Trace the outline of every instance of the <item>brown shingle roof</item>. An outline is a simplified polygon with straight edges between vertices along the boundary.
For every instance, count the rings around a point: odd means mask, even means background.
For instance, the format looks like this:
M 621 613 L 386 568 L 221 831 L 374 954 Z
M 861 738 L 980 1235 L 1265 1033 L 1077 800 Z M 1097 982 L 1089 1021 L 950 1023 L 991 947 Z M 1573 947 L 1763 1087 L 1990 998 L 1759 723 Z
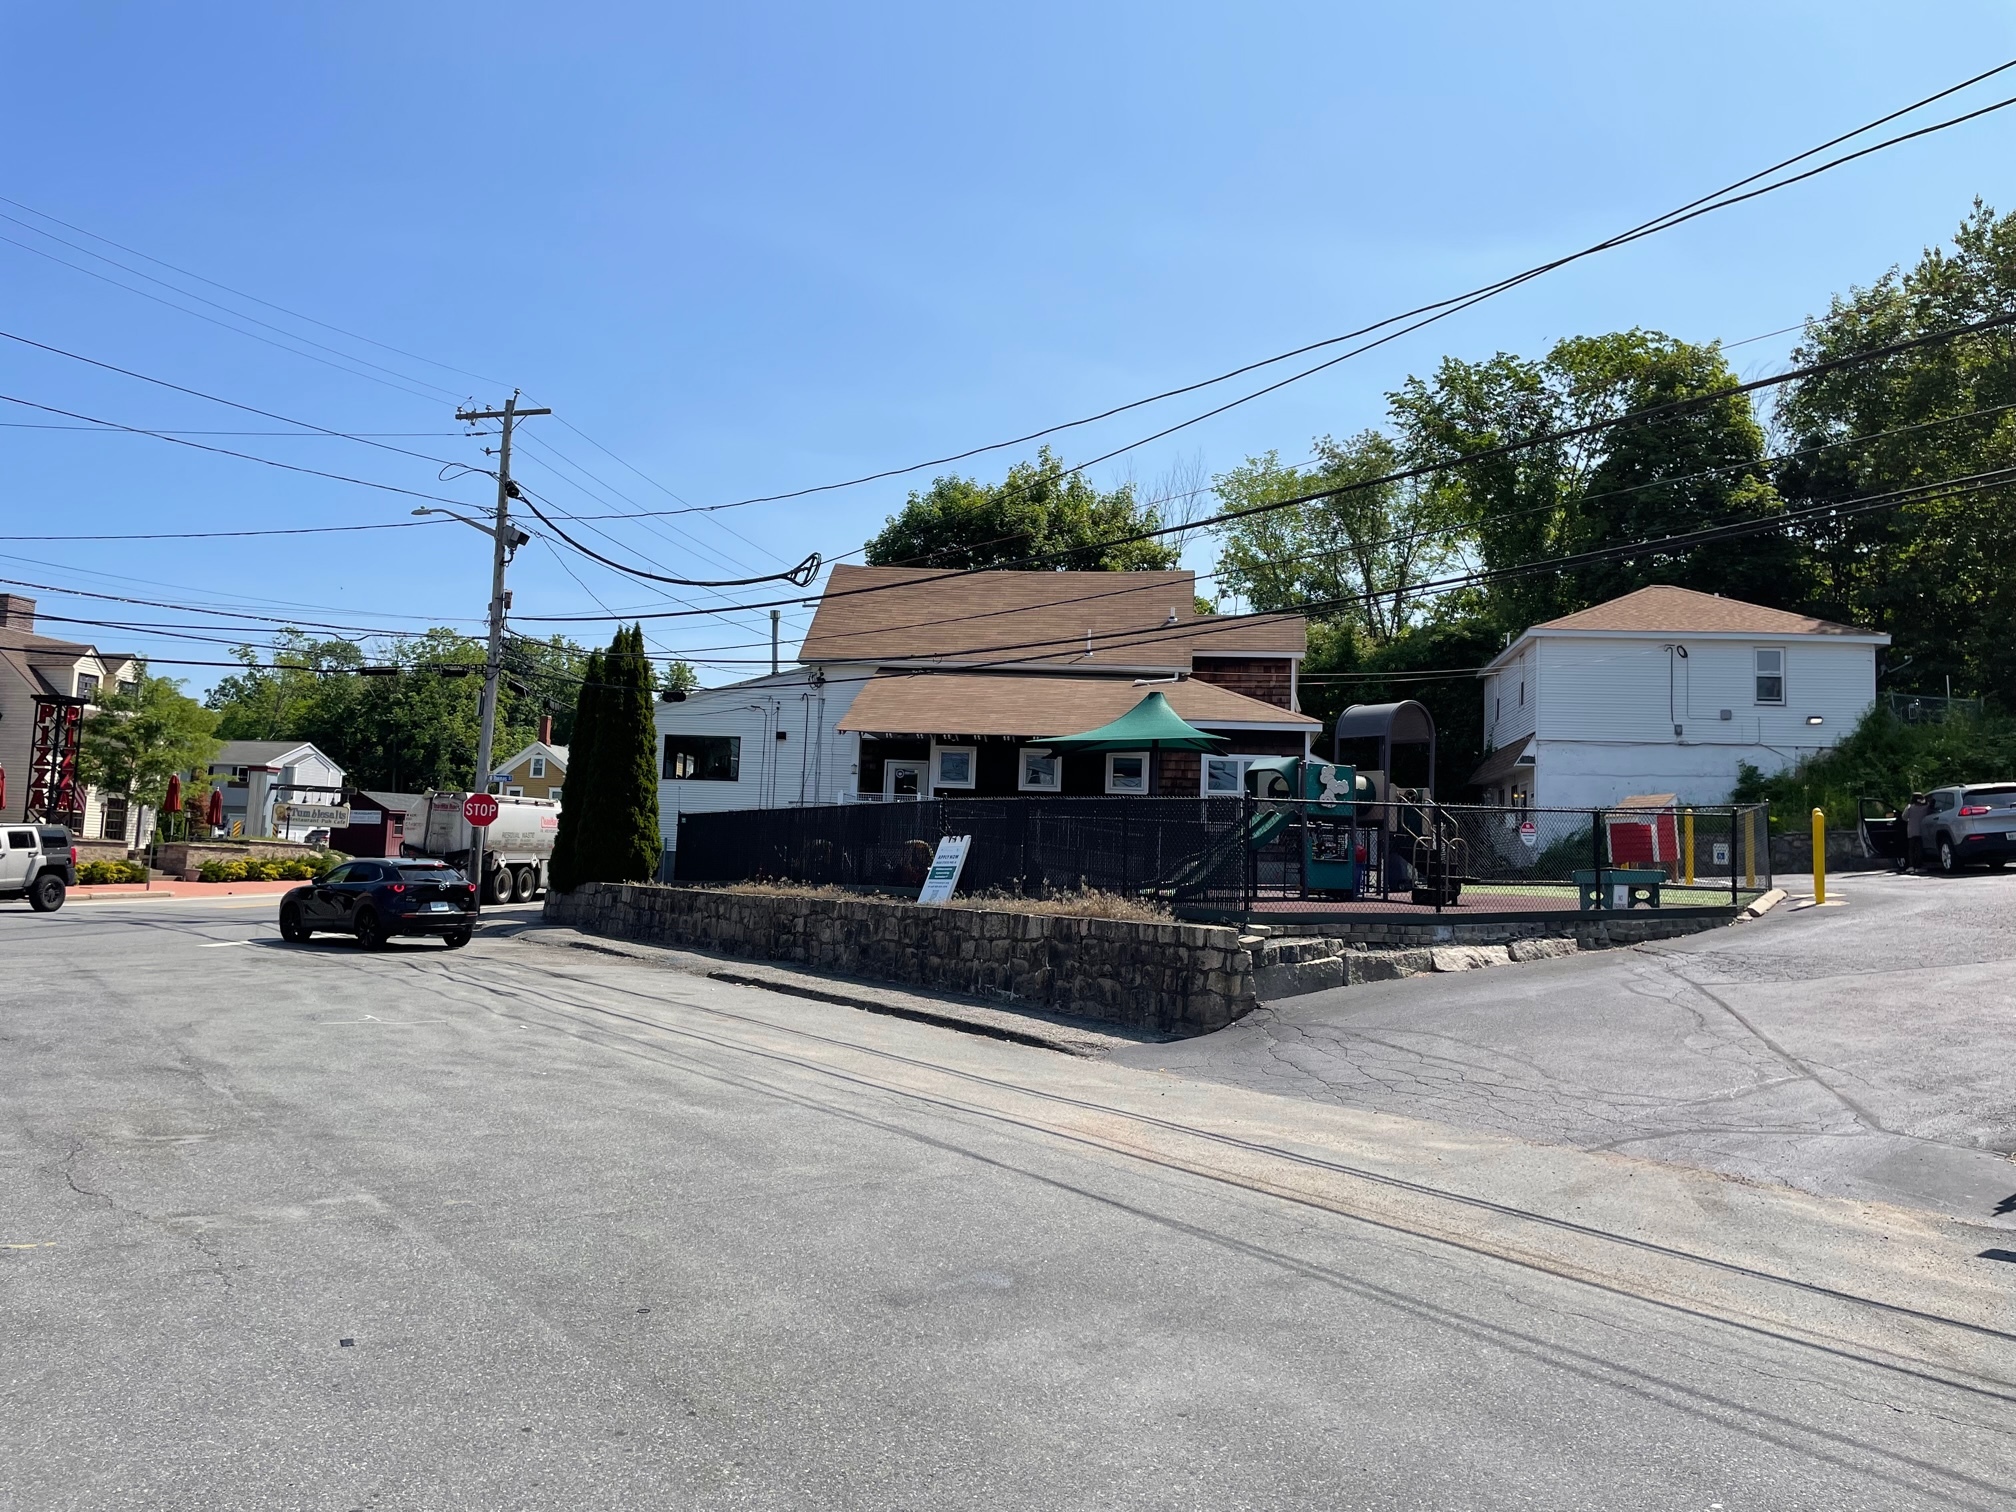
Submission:
M 1297 617 L 1237 618 L 1205 631 L 1195 611 L 1193 574 L 1189 572 L 984 572 L 956 574 L 933 569 L 835 566 L 799 653 L 799 660 L 1007 662 L 1023 665 L 1140 667 L 1188 670 L 1192 651 L 1301 653 L 1306 645 L 1306 622 Z
M 1533 627 L 1539 630 L 1606 631 L 1713 634 L 1718 633 L 1779 635 L 1802 634 L 1837 635 L 1867 635 L 1867 630 L 1674 586 L 1654 585 Z
M 1151 691 L 1126 679 L 1079 676 L 925 672 L 913 673 L 884 672 L 868 680 L 837 727 L 841 731 L 892 734 L 988 735 L 1036 738 L 1082 732 L 1117 719 L 1153 691 L 1162 692 L 1180 717 L 1198 726 L 1267 725 L 1290 731 L 1321 728 L 1316 720 L 1196 679 L 1157 683 Z

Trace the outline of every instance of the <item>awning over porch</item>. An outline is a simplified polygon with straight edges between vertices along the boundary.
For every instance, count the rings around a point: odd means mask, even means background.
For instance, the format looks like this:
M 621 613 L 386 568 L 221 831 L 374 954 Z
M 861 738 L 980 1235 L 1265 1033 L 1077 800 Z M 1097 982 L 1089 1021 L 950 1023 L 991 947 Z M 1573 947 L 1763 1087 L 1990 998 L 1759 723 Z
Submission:
M 1532 766 L 1532 757 L 1526 754 L 1534 738 L 1529 734 L 1488 754 L 1470 776 L 1469 785 L 1473 787 L 1491 787 L 1504 783 L 1513 776 L 1515 767 L 1523 762 Z
M 1197 679 L 1156 683 L 1151 691 L 1127 679 L 1061 675 L 882 672 L 868 680 L 836 727 L 842 732 L 892 735 L 997 736 L 1036 741 L 1062 730 L 1089 731 L 1120 718 L 1139 705 L 1148 691 L 1160 692 L 1173 712 L 1188 724 L 1208 729 L 1268 730 L 1297 735 L 1321 728 L 1316 720 Z

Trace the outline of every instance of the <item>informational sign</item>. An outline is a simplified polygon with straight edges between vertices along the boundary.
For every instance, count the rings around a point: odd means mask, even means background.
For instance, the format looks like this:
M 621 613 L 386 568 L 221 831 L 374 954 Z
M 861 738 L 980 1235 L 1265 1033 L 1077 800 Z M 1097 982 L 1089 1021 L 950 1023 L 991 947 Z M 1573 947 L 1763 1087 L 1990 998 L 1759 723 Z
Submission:
M 953 895 L 970 846 L 970 836 L 948 836 L 941 839 L 918 900 L 921 905 L 943 905 Z
M 476 827 L 486 827 L 494 823 L 500 813 L 500 807 L 495 797 L 481 793 L 471 793 L 465 802 L 462 811 L 467 822 Z
M 352 822 L 352 810 L 349 806 L 290 802 L 281 802 L 274 805 L 274 822 L 279 827 L 298 826 L 335 829 L 349 826 Z
M 1712 844 L 1712 864 L 1719 867 L 1726 866 L 1730 863 L 1730 846 L 1728 842 L 1723 841 Z
M 1519 836 L 1521 843 L 1529 849 L 1537 847 L 1537 825 L 1530 819 L 1519 824 Z

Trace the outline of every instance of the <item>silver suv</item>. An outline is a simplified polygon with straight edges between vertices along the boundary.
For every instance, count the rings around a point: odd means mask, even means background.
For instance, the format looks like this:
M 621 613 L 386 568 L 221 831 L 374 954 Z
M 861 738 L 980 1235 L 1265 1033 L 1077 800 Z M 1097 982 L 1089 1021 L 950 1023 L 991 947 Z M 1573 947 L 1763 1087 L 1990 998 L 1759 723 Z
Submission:
M 1921 828 L 1924 849 L 1942 873 L 1951 874 L 1971 865 L 1986 864 L 1998 870 L 2016 855 L 2016 781 L 1941 788 L 1927 794 L 1927 809 Z
M 69 831 L 61 826 L 23 824 L 0 827 L 0 899 L 26 898 L 35 911 L 52 912 L 62 907 L 68 888 L 76 883 L 76 851 Z

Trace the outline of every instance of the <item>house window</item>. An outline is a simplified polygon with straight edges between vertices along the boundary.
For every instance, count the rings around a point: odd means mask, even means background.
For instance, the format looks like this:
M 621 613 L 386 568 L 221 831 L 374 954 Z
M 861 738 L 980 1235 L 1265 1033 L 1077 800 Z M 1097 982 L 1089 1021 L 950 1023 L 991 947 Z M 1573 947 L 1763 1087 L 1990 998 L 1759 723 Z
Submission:
M 974 788 L 976 780 L 976 748 L 969 746 L 934 746 L 932 755 L 933 765 L 932 783 L 934 787 L 961 788 Z
M 525 795 L 522 787 L 516 786 L 505 787 L 504 794 L 506 796 L 521 797 Z
M 1783 648 L 1759 647 L 1754 650 L 1755 670 L 1755 702 L 1760 705 L 1783 705 L 1785 701 L 1784 655 Z
M 1207 755 L 1203 763 L 1203 792 L 1206 796 L 1223 795 L 1239 796 L 1244 790 L 1244 779 L 1247 770 L 1254 761 L 1266 758 L 1240 755 L 1213 756 Z
M 669 734 L 665 737 L 663 775 L 666 780 L 739 781 L 741 737 L 686 734 Z
M 1055 792 L 1061 789 L 1061 759 L 1054 753 L 1041 753 L 1037 750 L 1024 749 L 1020 754 L 1018 789 L 1023 791 Z
M 123 697 L 131 697 L 137 695 L 139 687 L 137 680 L 129 680 L 123 679 L 118 682 L 117 687 L 119 695 Z
M 76 680 L 76 693 L 78 697 L 89 700 L 95 696 L 100 685 L 100 679 L 97 675 L 86 673 L 78 673 Z
M 558 787 L 550 787 L 547 797 L 556 804 L 562 802 L 562 788 Z
M 1145 752 L 1132 753 L 1109 753 L 1106 759 L 1106 778 L 1105 789 L 1108 794 L 1145 794 L 1148 790 L 1149 755 Z
M 540 779 L 546 777 L 546 759 L 542 756 L 535 756 L 530 759 L 529 777 L 533 779 Z

